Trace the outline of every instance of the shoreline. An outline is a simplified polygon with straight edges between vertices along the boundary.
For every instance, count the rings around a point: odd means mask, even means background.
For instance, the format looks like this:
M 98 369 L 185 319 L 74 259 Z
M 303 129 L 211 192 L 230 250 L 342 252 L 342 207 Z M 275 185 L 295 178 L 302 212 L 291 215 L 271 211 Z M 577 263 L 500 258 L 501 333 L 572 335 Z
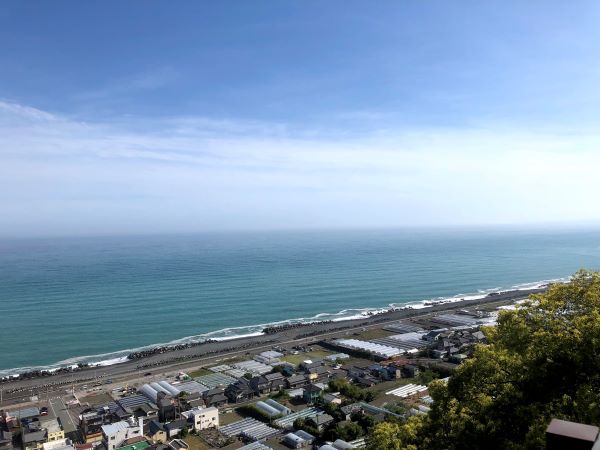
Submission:
M 11 386 L 27 385 L 34 386 L 42 380 L 47 380 L 47 385 L 58 385 L 128 374 L 175 364 L 190 363 L 198 359 L 217 357 L 228 352 L 239 352 L 262 346 L 273 346 L 296 340 L 316 337 L 382 323 L 420 316 L 440 311 L 451 310 L 493 302 L 514 301 L 525 298 L 532 294 L 543 292 L 547 289 L 548 283 L 539 283 L 534 287 L 492 292 L 475 296 L 467 296 L 421 302 L 401 306 L 391 306 L 387 309 L 379 308 L 377 312 L 368 313 L 362 317 L 337 320 L 318 321 L 276 326 L 271 326 L 268 333 L 263 330 L 260 334 L 194 343 L 169 345 L 152 347 L 145 351 L 131 352 L 120 362 L 109 365 L 97 364 L 51 370 L 34 370 L 17 375 L 6 376 L 0 379 L 0 384 L 7 393 Z M 99 378 L 96 372 L 101 372 Z

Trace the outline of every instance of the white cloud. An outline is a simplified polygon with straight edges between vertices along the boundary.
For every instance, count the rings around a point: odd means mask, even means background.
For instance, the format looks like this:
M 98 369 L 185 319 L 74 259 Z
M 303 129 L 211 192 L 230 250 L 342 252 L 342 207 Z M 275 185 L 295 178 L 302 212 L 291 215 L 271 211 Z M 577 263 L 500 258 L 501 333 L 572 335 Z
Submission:
M 516 127 L 456 129 L 401 129 L 354 138 L 317 137 L 309 130 L 296 130 L 290 125 L 190 117 L 109 123 L 82 123 L 22 105 L 0 101 L 0 203 L 4 212 L 0 219 L 0 234 L 90 233 L 184 231 L 211 229 L 359 226 L 398 226 L 600 220 L 600 213 L 593 207 L 600 185 L 596 172 L 600 165 L 598 134 L 520 130 Z

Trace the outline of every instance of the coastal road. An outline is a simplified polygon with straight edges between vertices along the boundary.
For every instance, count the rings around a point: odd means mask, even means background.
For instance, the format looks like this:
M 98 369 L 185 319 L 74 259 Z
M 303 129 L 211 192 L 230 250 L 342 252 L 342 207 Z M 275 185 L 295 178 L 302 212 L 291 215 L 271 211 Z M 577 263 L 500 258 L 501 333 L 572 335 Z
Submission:
M 101 371 L 98 381 L 112 379 L 111 385 L 103 385 L 101 389 L 106 390 L 126 384 L 147 382 L 148 378 L 144 377 L 144 373 L 150 372 L 155 376 L 163 375 L 169 372 L 180 371 L 207 365 L 230 358 L 244 355 L 248 353 L 252 354 L 277 346 L 284 347 L 314 342 L 327 338 L 339 337 L 365 329 L 379 328 L 405 318 L 425 318 L 434 313 L 485 304 L 490 307 L 513 302 L 535 292 L 542 292 L 540 290 L 514 292 L 496 297 L 443 304 L 420 310 L 399 310 L 388 314 L 390 319 L 374 323 L 364 323 L 368 321 L 374 322 L 382 317 L 372 316 L 359 323 L 355 321 L 343 321 L 325 324 L 315 324 L 314 328 L 324 331 L 313 336 L 296 339 L 295 336 L 304 332 L 310 331 L 309 327 L 288 330 L 271 335 L 264 335 L 239 340 L 240 344 L 249 342 L 251 345 L 238 350 L 230 350 L 236 345 L 234 340 L 208 344 L 201 348 L 222 348 L 221 352 L 205 356 L 201 355 L 193 356 L 200 349 L 196 347 L 151 356 L 147 358 L 101 368 L 87 369 L 73 373 L 66 373 L 53 376 L 12 382 L 1 384 L 0 388 L 4 391 L 3 406 L 29 402 L 27 398 L 33 393 L 45 398 L 64 394 L 73 390 L 85 390 L 92 387 L 96 380 L 95 376 Z M 161 364 L 161 361 L 178 355 L 190 355 L 190 359 L 177 362 Z M 156 364 L 156 366 L 139 369 L 135 366 L 141 365 Z M 343 325 L 344 329 L 333 331 L 326 330 L 334 327 L 339 328 Z M 19 392 L 8 393 L 9 389 L 19 389 Z

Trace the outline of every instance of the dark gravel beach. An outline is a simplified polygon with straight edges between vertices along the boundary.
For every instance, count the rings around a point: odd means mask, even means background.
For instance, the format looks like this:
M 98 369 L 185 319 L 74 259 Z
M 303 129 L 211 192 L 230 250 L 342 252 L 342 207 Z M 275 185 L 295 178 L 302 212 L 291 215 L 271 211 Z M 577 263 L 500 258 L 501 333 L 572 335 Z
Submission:
M 438 303 L 428 307 L 418 309 L 410 308 L 400 308 L 354 320 L 320 322 L 269 330 L 269 334 L 221 341 L 212 341 L 183 348 L 163 347 L 131 355 L 131 359 L 123 363 L 104 367 L 89 367 L 70 372 L 62 372 L 49 376 L 36 375 L 31 378 L 9 381 L 1 384 L 5 395 L 4 400 L 16 399 L 31 391 L 43 395 L 73 385 L 87 383 L 97 378 L 123 381 L 143 377 L 145 373 L 150 372 L 154 374 L 171 370 L 182 370 L 213 362 L 221 358 L 243 354 L 276 346 L 291 346 L 297 343 L 305 343 L 346 334 L 351 331 L 367 327 L 372 327 L 407 318 L 426 316 L 435 312 L 448 311 L 487 304 L 499 304 L 512 302 L 526 297 L 531 294 L 543 292 L 545 288 L 525 290 L 516 290 L 489 294 L 485 297 L 480 299 Z

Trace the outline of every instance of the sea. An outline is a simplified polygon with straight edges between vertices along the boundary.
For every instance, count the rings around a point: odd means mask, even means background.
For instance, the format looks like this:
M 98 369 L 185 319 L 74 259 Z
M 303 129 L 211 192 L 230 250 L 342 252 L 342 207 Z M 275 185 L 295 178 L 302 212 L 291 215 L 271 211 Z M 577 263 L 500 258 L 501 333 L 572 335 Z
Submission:
M 113 364 L 124 360 L 130 351 L 171 343 L 182 343 L 259 334 L 265 325 L 362 317 L 367 313 L 401 305 L 423 306 L 425 301 L 481 297 L 492 291 L 538 286 L 552 280 L 565 280 L 579 268 L 600 269 L 600 229 L 575 229 L 458 228 L 452 229 L 350 230 L 213 233 L 186 235 L 0 239 L 0 376 L 38 368 L 53 368 L 81 363 Z

